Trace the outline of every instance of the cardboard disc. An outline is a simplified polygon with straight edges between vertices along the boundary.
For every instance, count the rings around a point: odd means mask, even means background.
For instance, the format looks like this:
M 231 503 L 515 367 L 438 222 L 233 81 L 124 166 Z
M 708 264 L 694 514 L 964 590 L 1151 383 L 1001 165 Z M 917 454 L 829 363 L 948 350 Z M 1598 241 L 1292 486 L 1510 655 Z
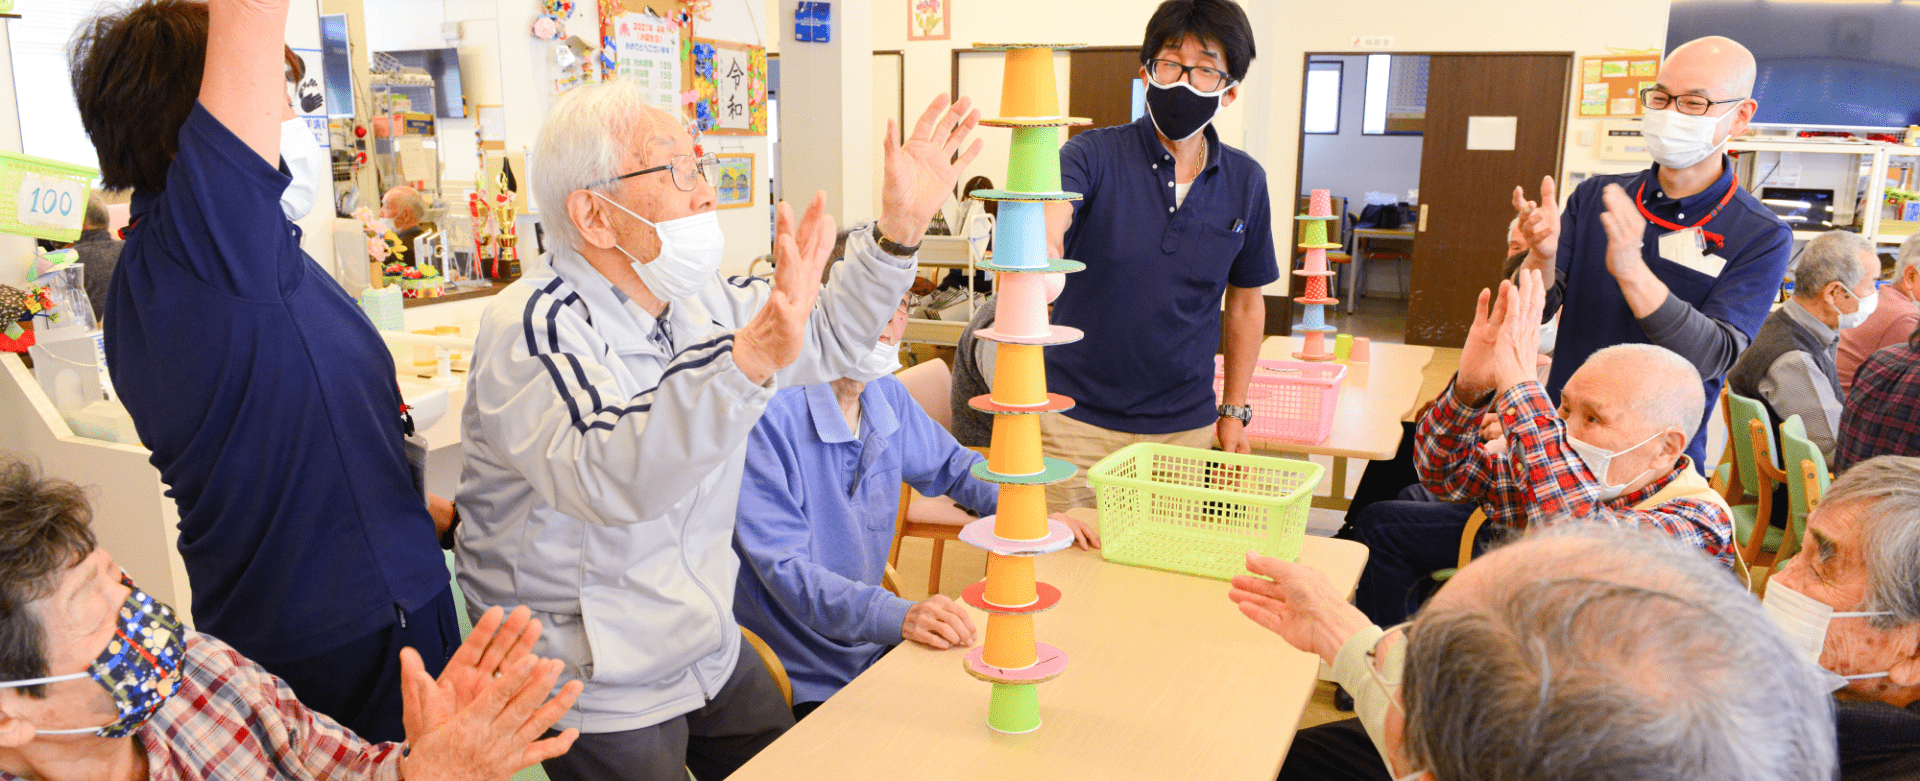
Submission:
M 1000 606 L 987 601 L 985 597 L 986 582 L 982 580 L 965 587 L 962 596 L 966 602 L 986 612 L 1010 615 L 1020 615 L 1042 612 L 1055 606 L 1060 599 L 1061 593 L 1058 588 L 1044 582 L 1035 582 L 1037 598 L 1034 603 L 1024 606 Z
M 995 668 L 984 661 L 985 646 L 974 647 L 963 659 L 963 666 L 973 677 L 988 682 L 1017 685 L 1036 684 L 1051 680 L 1063 674 L 1068 665 L 1067 654 L 1050 644 L 1035 642 L 1035 649 L 1037 660 L 1033 665 L 1018 669 Z
M 998 264 L 990 260 L 986 260 L 975 264 L 975 269 L 1001 273 L 1072 273 L 1084 270 L 1086 266 L 1080 261 L 1058 258 L 1047 259 L 1045 266 L 1017 267 Z
M 1291 355 L 1297 360 L 1316 362 L 1324 362 L 1336 360 L 1337 356 L 1331 352 L 1318 355 L 1310 355 L 1300 352 L 1295 352 Z
M 974 333 L 975 337 L 1003 343 L 1047 346 L 1076 342 L 1084 338 L 1084 331 L 1071 327 L 1054 325 L 1049 327 L 1049 333 L 1042 336 L 1026 336 L 1003 334 L 993 329 L 977 329 Z
M 1071 398 L 1058 394 L 1048 393 L 1046 403 L 1029 406 L 1020 406 L 1003 404 L 993 401 L 990 394 L 979 395 L 969 400 L 969 406 L 978 411 L 990 414 L 1036 414 L 1062 412 L 1075 406 L 1075 401 Z
M 1319 326 L 1295 325 L 1292 330 L 1307 332 L 1315 332 L 1330 333 L 1338 330 L 1334 326 L 1328 325 Z
M 1303 221 L 1310 220 L 1314 220 L 1329 221 L 1338 219 L 1337 216 L 1330 215 L 1324 216 L 1302 215 L 1296 215 L 1294 219 Z
M 977 125 L 992 127 L 1015 128 L 1084 126 L 1092 124 L 1091 119 L 1082 117 L 1055 116 L 1051 117 L 1003 117 L 983 118 L 977 121 Z
M 1003 475 L 990 470 L 985 461 L 976 463 L 971 469 L 973 475 L 978 479 L 999 484 L 1028 485 L 1044 485 L 1061 482 L 1072 477 L 1077 469 L 1072 463 L 1058 458 L 1043 457 L 1043 468 L 1041 472 L 1029 475 Z
M 1339 300 L 1334 298 L 1311 299 L 1303 298 L 1296 298 L 1294 302 L 1306 305 L 1313 305 L 1330 306 L 1339 304 Z
M 1330 271 L 1317 272 L 1307 271 L 1303 269 L 1297 269 L 1291 272 L 1296 276 L 1309 277 L 1328 277 L 1335 276 L 1336 272 L 1329 270 Z
M 1002 51 L 1014 49 L 1033 49 L 1037 48 L 1054 49 L 1071 49 L 1082 48 L 1088 45 L 1084 43 L 988 43 L 976 42 L 971 45 L 973 49 L 984 51 Z
M 1009 556 L 1035 556 L 1059 551 L 1073 544 L 1074 534 L 1063 522 L 1048 518 L 1048 534 L 1038 540 L 1022 541 L 1008 540 L 998 537 L 993 531 L 997 516 L 988 516 L 968 523 L 962 527 L 958 537 L 962 542 L 998 555 Z
M 1027 202 L 1066 201 L 1082 199 L 1081 193 L 1061 191 L 1045 192 L 1017 192 L 1000 189 L 984 189 L 971 191 L 970 196 L 981 200 Z
M 1336 243 L 1327 243 L 1323 244 L 1302 244 L 1296 245 L 1297 248 L 1304 249 L 1326 249 L 1328 250 L 1341 248 L 1343 245 Z

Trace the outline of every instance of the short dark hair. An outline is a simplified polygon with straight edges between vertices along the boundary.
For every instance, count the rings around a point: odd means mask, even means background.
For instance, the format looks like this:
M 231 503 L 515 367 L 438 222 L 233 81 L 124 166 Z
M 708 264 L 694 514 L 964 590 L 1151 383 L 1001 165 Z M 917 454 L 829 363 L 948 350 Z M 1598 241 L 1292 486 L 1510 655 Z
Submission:
M 83 228 L 88 230 L 97 229 L 104 229 L 108 227 L 110 218 L 104 200 L 99 192 L 95 191 L 90 194 L 84 211 Z
M 1142 65 L 1147 65 L 1162 49 L 1179 46 L 1189 36 L 1221 45 L 1230 77 L 1236 82 L 1244 80 L 1251 61 L 1255 56 L 1254 36 L 1246 12 L 1233 0 L 1166 0 L 1156 10 L 1148 22 L 1140 56 Z
M 0 454 L 0 682 L 48 676 L 45 627 L 31 604 L 51 593 L 62 574 L 92 553 L 97 544 L 90 527 L 91 510 L 83 489 L 68 481 L 41 477 L 31 465 Z M 20 688 L 23 693 L 34 698 L 45 698 L 44 685 Z
M 207 4 L 197 0 L 150 0 L 131 7 L 109 11 L 82 24 L 69 45 L 70 77 L 82 124 L 95 147 L 100 164 L 102 186 L 107 189 L 164 188 L 168 168 L 177 149 L 179 132 L 196 103 L 204 72 L 209 20 Z M 288 47 L 285 54 L 289 74 L 303 74 L 304 66 Z

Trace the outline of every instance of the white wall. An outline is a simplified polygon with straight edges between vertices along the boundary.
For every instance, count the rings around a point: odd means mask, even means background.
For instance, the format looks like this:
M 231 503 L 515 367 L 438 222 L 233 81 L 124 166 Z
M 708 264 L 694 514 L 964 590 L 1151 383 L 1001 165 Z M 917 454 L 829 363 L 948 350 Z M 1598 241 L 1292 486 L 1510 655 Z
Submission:
M 1407 190 L 1418 188 L 1423 137 L 1418 135 L 1366 135 L 1362 133 L 1367 59 L 1364 55 L 1318 58 L 1342 63 L 1339 132 L 1335 134 L 1306 134 L 1304 138 L 1300 190 L 1327 189 L 1335 196 L 1348 199 L 1348 211 L 1358 215 L 1368 191 L 1388 192 L 1404 198 Z

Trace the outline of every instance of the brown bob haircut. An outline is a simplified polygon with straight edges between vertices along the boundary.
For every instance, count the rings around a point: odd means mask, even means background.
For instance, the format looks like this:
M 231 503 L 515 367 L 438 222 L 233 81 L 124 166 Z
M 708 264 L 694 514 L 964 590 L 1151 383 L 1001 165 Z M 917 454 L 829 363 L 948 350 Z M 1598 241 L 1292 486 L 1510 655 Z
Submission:
M 107 12 L 81 24 L 69 46 L 70 76 L 82 124 L 97 152 L 104 189 L 164 189 L 169 165 L 178 147 L 178 134 L 196 103 L 204 71 L 209 23 L 207 4 L 194 0 L 154 0 Z M 285 53 L 289 75 L 297 78 L 305 68 L 289 47 Z

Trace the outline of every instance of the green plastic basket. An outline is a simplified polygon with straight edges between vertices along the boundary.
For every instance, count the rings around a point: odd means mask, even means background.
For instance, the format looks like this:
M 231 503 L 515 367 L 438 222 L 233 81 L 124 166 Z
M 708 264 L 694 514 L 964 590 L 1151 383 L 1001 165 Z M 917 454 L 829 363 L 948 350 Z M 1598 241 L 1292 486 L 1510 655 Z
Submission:
M 91 183 L 98 175 L 98 170 L 84 166 L 8 152 L 0 151 L 0 233 L 22 235 L 58 241 L 74 241 L 80 236 L 82 220 Z M 71 229 L 21 221 L 22 195 L 31 198 L 35 191 L 43 192 L 50 198 L 36 205 L 44 207 L 44 212 L 71 223 Z M 23 194 L 23 184 L 33 184 L 28 178 L 37 176 L 56 184 L 77 183 L 76 191 L 61 187 L 56 188 L 28 187 Z
M 1289 561 L 1297 561 L 1306 529 L 1309 504 L 1324 471 L 1312 462 L 1145 443 L 1120 449 L 1094 466 L 1087 477 L 1096 495 L 1103 557 L 1109 561 L 1219 579 L 1245 573 L 1245 553 L 1250 550 Z

